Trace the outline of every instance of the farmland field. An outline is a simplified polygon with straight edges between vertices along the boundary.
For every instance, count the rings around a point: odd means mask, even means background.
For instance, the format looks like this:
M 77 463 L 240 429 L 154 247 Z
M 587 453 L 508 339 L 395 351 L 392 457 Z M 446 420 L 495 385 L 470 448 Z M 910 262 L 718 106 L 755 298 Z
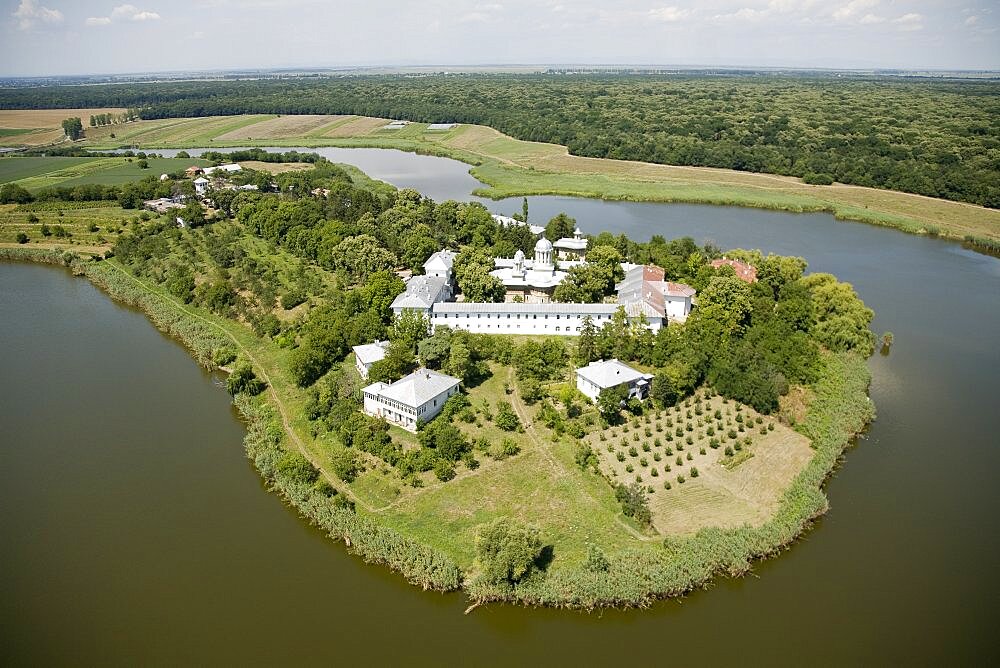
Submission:
M 209 162 L 201 159 L 165 158 L 147 158 L 148 168 L 140 169 L 138 160 L 121 157 L 102 158 L 84 157 L 9 157 L 0 159 L 0 183 L 15 182 L 29 190 L 36 190 L 47 187 L 92 184 L 111 185 L 132 182 L 146 177 L 179 171 L 192 165 L 207 166 Z

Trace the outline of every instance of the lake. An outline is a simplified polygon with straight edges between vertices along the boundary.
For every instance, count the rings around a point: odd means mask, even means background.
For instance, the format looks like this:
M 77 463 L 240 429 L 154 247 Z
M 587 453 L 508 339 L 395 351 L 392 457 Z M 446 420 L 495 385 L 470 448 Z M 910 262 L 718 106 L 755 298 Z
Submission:
M 0 657 L 8 664 L 346 663 L 498 664 L 528 661 L 555 664 L 703 662 L 715 664 L 979 663 L 996 654 L 993 633 L 1000 590 L 994 570 L 1000 539 L 995 517 L 1000 508 L 998 415 L 1000 384 L 1000 261 L 945 242 L 837 220 L 830 216 L 702 206 L 624 203 L 554 197 L 528 198 L 532 223 L 566 210 L 586 232 L 625 232 L 637 239 L 662 234 L 805 257 L 811 271 L 828 271 L 853 284 L 877 314 L 874 330 L 895 332 L 892 354 L 872 357 L 872 395 L 880 416 L 827 484 L 832 510 L 784 555 L 757 564 L 750 578 L 717 580 L 712 589 L 641 611 L 607 611 L 596 614 L 490 606 L 463 617 L 464 597 L 421 592 L 383 568 L 367 566 L 302 521 L 279 498 L 267 492 L 242 452 L 242 426 L 217 378 L 199 368 L 178 343 L 158 333 L 141 314 L 115 304 L 89 283 L 58 268 L 0 263 L 0 453 L 0 583 Z M 402 187 L 416 187 L 435 199 L 466 198 L 477 183 L 460 162 L 396 151 L 330 148 L 313 150 Z M 486 204 L 496 212 L 520 211 L 519 199 Z

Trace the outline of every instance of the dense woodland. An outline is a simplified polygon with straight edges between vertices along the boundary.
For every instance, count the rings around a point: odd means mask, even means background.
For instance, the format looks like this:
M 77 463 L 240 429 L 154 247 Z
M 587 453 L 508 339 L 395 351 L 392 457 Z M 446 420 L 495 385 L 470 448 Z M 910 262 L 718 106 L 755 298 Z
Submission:
M 29 108 L 118 106 L 141 109 L 142 118 L 153 118 L 255 113 L 347 113 L 435 122 L 450 121 L 488 125 L 520 139 L 565 144 L 573 154 L 683 165 L 706 166 L 798 176 L 815 183 L 838 182 L 898 190 L 1000 208 L 1000 83 L 985 81 L 921 81 L 902 78 L 642 75 L 443 75 L 411 77 L 399 76 L 51 87 L 0 91 L 0 108 Z

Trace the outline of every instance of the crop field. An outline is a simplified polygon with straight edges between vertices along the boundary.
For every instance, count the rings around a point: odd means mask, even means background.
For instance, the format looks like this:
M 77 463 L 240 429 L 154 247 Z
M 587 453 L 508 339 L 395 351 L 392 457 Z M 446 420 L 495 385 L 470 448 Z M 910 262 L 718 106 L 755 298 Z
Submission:
M 222 141 L 229 141 L 279 139 L 293 138 L 309 136 L 317 132 L 323 132 L 333 124 L 353 117 L 330 115 L 284 115 L 245 126 L 218 136 L 215 140 Z
M 640 417 L 590 436 L 585 441 L 597 454 L 602 472 L 612 480 L 626 485 L 637 483 L 646 488 L 654 525 L 663 535 L 693 534 L 704 527 L 730 528 L 745 525 L 757 526 L 773 516 L 782 493 L 810 460 L 812 451 L 805 437 L 748 407 L 716 397 L 704 399 L 700 393 L 682 405 Z
M 0 157 L 0 183 L 16 182 L 23 187 L 32 191 L 47 187 L 91 184 L 112 185 L 135 181 L 151 175 L 155 176 L 182 170 L 192 165 L 207 166 L 210 162 L 192 158 L 148 158 L 146 169 L 140 168 L 138 160 L 121 157 L 106 158 L 56 157 Z
M 143 213 L 132 210 L 125 210 L 113 203 L 105 202 L 55 202 L 21 205 L 0 205 L 0 245 L 21 245 L 33 248 L 47 248 L 66 247 L 78 252 L 102 253 L 107 250 L 122 231 L 130 219 L 138 219 Z M 19 233 L 27 235 L 29 241 L 25 244 L 17 244 L 16 238 Z
M 17 145 L 36 146 L 59 142 L 65 136 L 60 126 L 63 120 L 73 117 L 80 117 L 86 129 L 91 115 L 103 113 L 121 113 L 126 110 L 120 108 L 17 110 L 0 110 L 0 146 L 13 146 Z

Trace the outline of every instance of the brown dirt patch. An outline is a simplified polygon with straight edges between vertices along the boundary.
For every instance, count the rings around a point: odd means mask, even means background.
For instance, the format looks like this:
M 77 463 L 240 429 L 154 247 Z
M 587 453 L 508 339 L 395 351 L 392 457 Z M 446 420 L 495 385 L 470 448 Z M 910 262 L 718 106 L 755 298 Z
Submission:
M 344 117 L 333 115 L 285 115 L 240 128 L 216 137 L 217 141 L 238 141 L 246 139 L 280 139 L 300 137 Z

